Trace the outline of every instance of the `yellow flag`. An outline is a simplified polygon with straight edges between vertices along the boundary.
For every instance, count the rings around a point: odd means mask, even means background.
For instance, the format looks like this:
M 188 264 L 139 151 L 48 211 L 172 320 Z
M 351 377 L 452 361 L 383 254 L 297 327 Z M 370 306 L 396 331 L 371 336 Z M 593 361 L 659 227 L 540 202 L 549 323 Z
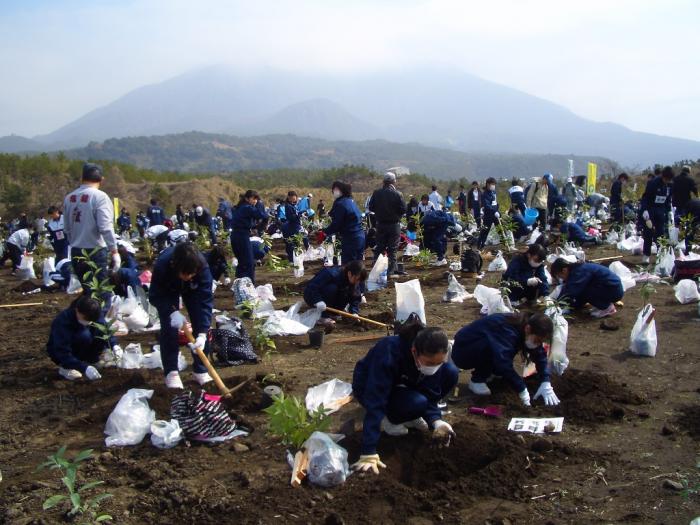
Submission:
M 119 214 L 119 198 L 114 197 L 116 198 L 113 199 L 114 205 L 114 217 L 115 225 Z
M 589 162 L 588 164 L 587 183 L 587 189 L 586 193 L 590 195 L 591 194 L 596 192 L 597 164 Z

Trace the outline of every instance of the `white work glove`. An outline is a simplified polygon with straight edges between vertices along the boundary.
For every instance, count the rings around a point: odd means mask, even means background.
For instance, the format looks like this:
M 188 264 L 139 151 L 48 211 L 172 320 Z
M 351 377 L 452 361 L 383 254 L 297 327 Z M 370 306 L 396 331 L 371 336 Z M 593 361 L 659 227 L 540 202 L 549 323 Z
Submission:
M 179 330 L 184 326 L 187 321 L 183 314 L 179 311 L 174 311 L 170 316 L 170 325 L 171 327 Z
M 648 221 L 650 220 L 650 216 L 648 211 L 646 209 L 644 212 L 643 210 L 642 216 L 643 220 Z
M 527 280 L 527 286 L 531 287 L 535 287 L 540 285 L 541 284 L 541 280 L 539 278 L 535 277 L 532 277 Z
M 542 382 L 533 399 L 536 400 L 540 395 L 543 399 L 546 405 L 550 406 L 559 405 L 560 401 L 554 392 L 550 382 Z
M 379 473 L 379 468 L 386 468 L 385 464 L 381 462 L 378 454 L 374 454 L 370 455 L 361 455 L 359 459 L 356 463 L 351 466 L 352 470 L 356 471 L 367 472 L 371 470 L 378 475 Z
M 230 278 L 229 277 L 225 277 L 223 283 L 224 286 L 229 286 L 231 283 L 232 282 Z
M 433 429 L 432 439 L 437 442 L 440 447 L 448 447 L 452 438 L 457 436 L 451 425 L 443 420 L 437 420 L 433 423 L 434 431 Z
M 93 381 L 101 378 L 102 376 L 94 366 L 88 366 L 85 371 L 85 375 L 89 380 Z
M 121 257 L 118 252 L 114 252 L 113 254 L 112 252 L 112 268 L 115 272 L 119 270 L 121 266 Z
M 557 375 L 562 376 L 569 364 L 568 356 L 564 355 L 560 357 L 551 361 L 550 366 L 551 370 Z
M 519 393 L 519 396 L 523 405 L 528 407 L 531 406 L 530 397 L 530 396 L 528 391 L 526 387 L 522 392 Z
M 496 219 L 499 219 L 500 217 L 500 212 L 496 211 L 494 215 Z
M 120 345 L 117 344 L 112 347 L 112 352 L 116 361 L 120 360 L 123 356 L 123 350 Z
M 646 219 L 645 224 L 648 229 L 653 229 L 653 224 L 651 220 L 647 220 Z
M 188 343 L 189 348 L 192 350 L 193 354 L 196 354 L 198 349 L 204 350 L 206 342 L 206 333 L 201 333 L 197 335 L 194 343 Z
M 320 301 L 316 303 L 315 304 L 316 309 L 322 312 L 326 310 L 327 306 L 325 302 L 324 301 Z

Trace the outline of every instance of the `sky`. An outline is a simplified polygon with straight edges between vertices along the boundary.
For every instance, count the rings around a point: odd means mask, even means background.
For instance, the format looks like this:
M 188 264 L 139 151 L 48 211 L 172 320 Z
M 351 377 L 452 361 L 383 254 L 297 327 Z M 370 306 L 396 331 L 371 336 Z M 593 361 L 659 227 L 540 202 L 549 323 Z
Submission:
M 28 136 L 49 132 L 143 85 L 162 81 L 195 68 L 215 64 L 229 64 L 243 68 L 274 68 L 297 71 L 346 73 L 409 69 L 440 65 L 467 72 L 563 105 L 584 118 L 620 123 L 635 130 L 700 140 L 700 2 L 693 0 L 481 0 L 370 1 L 362 0 L 247 0 L 1 0 L 0 11 L 0 136 L 13 133 Z

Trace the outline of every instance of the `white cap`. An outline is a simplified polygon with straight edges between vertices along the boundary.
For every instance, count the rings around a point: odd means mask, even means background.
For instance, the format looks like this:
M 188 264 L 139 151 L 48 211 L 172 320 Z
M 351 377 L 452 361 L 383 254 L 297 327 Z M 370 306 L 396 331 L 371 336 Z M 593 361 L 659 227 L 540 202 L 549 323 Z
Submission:
M 567 183 L 572 182 L 573 182 L 573 178 L 569 177 L 567 179 Z
M 203 213 L 203 208 L 200 206 L 198 206 L 195 208 L 195 212 L 197 216 L 201 216 Z
M 308 197 L 312 198 L 310 197 L 312 197 L 314 196 L 310 193 L 309 192 Z

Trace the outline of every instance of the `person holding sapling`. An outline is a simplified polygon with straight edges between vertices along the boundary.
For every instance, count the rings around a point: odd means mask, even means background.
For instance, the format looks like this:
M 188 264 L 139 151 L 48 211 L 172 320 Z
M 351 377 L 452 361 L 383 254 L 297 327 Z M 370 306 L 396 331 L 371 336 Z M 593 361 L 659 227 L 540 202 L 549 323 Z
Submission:
M 672 189 L 674 174 L 672 166 L 665 166 L 658 177 L 656 176 L 648 182 L 640 202 L 640 216 L 639 225 L 642 229 L 643 245 L 643 263 L 648 263 L 651 252 L 651 245 L 656 242 L 658 237 L 668 237 L 668 218 L 671 211 Z
M 178 332 L 187 321 L 178 309 L 181 296 L 190 317 L 193 333 L 197 334 L 195 342 L 189 345 L 193 353 L 193 377 L 201 386 L 212 379 L 196 353 L 197 349 L 204 349 L 212 317 L 213 299 L 211 271 L 204 257 L 192 243 L 187 242 L 165 249 L 158 258 L 154 266 L 149 294 L 150 303 L 157 309 L 161 324 L 159 340 L 165 378 L 165 383 L 168 388 L 184 388 L 178 370 Z
M 114 365 L 116 360 L 120 358 L 123 352 L 112 335 L 106 335 L 97 325 L 107 326 L 102 311 L 100 303 L 88 295 L 81 295 L 66 309 L 61 312 L 52 323 L 47 348 L 48 355 L 57 366 L 59 375 L 69 380 L 75 380 L 80 378 L 84 375 L 90 380 L 100 379 L 101 375 L 95 366 L 98 362 L 104 366 Z M 107 338 L 100 338 L 105 334 Z
M 379 468 L 385 468 L 377 452 L 377 445 L 382 431 L 392 436 L 406 435 L 411 427 L 425 432 L 432 429 L 433 438 L 446 447 L 455 433 L 451 425 L 443 420 L 438 402 L 452 391 L 458 380 L 458 369 L 448 361 L 448 337 L 441 328 L 426 328 L 418 321 L 405 324 L 398 336 L 390 336 L 382 339 L 356 364 L 353 375 L 353 394 L 366 411 L 363 426 L 363 438 L 360 458 L 353 466 L 354 470 L 379 472 Z
M 562 234 L 566 235 L 568 241 L 581 245 L 589 244 L 597 245 L 602 244 L 600 237 L 587 234 L 580 225 L 575 222 L 568 222 L 557 217 L 552 220 L 552 226 L 553 230 L 558 229 Z
M 328 237 L 334 234 L 340 237 L 342 261 L 346 263 L 356 260 L 362 261 L 364 257 L 365 243 L 365 233 L 362 226 L 362 215 L 360 211 L 352 197 L 352 185 L 341 181 L 335 181 L 332 185 L 332 191 L 335 200 L 329 213 L 332 221 L 329 226 L 319 231 L 317 240 L 320 244 Z
M 544 264 L 547 254 L 545 248 L 536 243 L 529 246 L 526 252 L 513 257 L 502 277 L 503 282 L 515 282 L 520 286 L 512 286 L 509 294 L 509 298 L 513 306 L 517 306 L 521 300 L 536 301 L 538 296 L 546 296 L 549 291 L 549 287 L 544 270 Z
M 496 185 L 496 180 L 491 177 L 486 180 L 486 187 L 482 195 L 483 222 L 483 226 L 480 233 L 478 244 L 479 250 L 484 248 L 490 229 L 500 218 L 499 206 L 497 202 Z
M 343 311 L 348 304 L 350 314 L 358 314 L 361 297 L 361 285 L 369 276 L 361 261 L 352 261 L 340 267 L 336 266 L 324 268 L 307 283 L 304 292 L 304 299 L 308 306 L 314 307 L 323 312 L 323 316 L 318 323 L 322 325 L 330 325 L 334 323 L 325 310 L 329 307 Z
M 469 390 L 478 395 L 491 395 L 487 382 L 493 376 L 501 376 L 518 392 L 523 405 L 530 406 L 531 402 L 530 395 L 523 379 L 514 369 L 513 362 L 519 352 L 527 362 L 534 362 L 539 376 L 540 385 L 532 400 L 542 397 L 546 405 L 558 405 L 559 401 L 551 385 L 546 353 L 542 344 L 551 340 L 553 329 L 552 320 L 543 314 L 508 313 L 488 315 L 469 324 L 460 329 L 455 336 L 451 357 L 453 362 L 459 369 L 472 370 L 472 376 L 468 386 Z
M 595 263 L 573 263 L 558 257 L 551 266 L 551 274 L 554 279 L 558 279 L 562 287 L 558 297 L 560 300 L 567 299 L 572 308 L 579 308 L 587 304 L 592 305 L 591 316 L 601 318 L 613 315 L 617 311 L 614 303 L 621 300 L 624 294 L 623 286 L 620 278 L 613 272 L 606 267 Z
M 259 196 L 257 192 L 253 190 L 248 190 L 241 197 L 236 207 L 233 212 L 232 222 L 231 243 L 233 252 L 239 262 L 236 268 L 236 278 L 249 277 L 255 285 L 255 261 L 251 243 L 250 233 L 258 221 L 265 220 L 268 218 L 268 214 L 263 210 L 262 211 L 256 206 L 259 200 Z
M 299 200 L 296 191 L 288 191 L 287 198 L 284 204 L 284 217 L 281 221 L 280 228 L 284 238 L 287 257 L 290 263 L 294 263 L 294 253 L 295 247 L 293 238 L 297 235 L 301 234 L 304 248 L 308 250 L 309 244 L 308 238 L 304 232 L 301 223 L 301 215 L 306 211 L 299 211 L 297 207 Z M 300 247 L 295 248 L 300 249 Z

